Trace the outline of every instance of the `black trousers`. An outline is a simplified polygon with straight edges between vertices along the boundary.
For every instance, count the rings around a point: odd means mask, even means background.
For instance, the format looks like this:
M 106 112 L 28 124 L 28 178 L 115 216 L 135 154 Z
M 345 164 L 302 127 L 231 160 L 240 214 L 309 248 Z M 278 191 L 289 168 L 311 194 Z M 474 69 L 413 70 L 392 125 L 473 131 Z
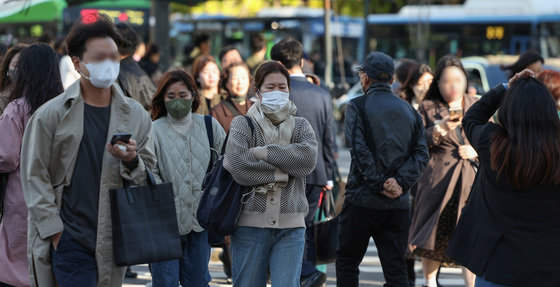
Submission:
M 409 287 L 405 254 L 407 246 L 409 223 L 409 210 L 378 210 L 365 208 L 354 205 L 346 201 L 340 216 L 339 247 L 337 251 L 336 272 L 338 287 L 359 287 L 359 266 L 368 248 L 370 237 L 374 238 L 386 282 L 385 287 Z

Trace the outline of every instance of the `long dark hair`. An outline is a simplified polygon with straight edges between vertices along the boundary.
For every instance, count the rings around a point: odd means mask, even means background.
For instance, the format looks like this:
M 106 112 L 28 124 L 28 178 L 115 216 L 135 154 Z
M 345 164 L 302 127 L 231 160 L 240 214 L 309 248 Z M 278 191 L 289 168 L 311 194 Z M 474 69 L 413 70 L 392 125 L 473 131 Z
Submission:
M 521 78 L 512 85 L 504 99 L 497 117 L 503 128 L 494 136 L 491 148 L 491 169 L 497 172 L 498 176 L 503 175 L 508 182 L 516 188 L 523 189 L 538 186 L 556 186 L 560 184 L 560 123 L 555 103 L 545 85 L 534 78 Z
M 452 55 L 448 55 L 441 58 L 437 63 L 435 71 L 433 80 L 428 90 L 426 95 L 425 100 L 429 100 L 438 101 L 446 105 L 448 105 L 441 94 L 438 84 L 440 80 L 445 69 L 449 67 L 456 67 L 460 69 L 464 73 L 466 80 L 467 78 L 467 83 L 466 87 L 468 87 L 468 79 L 467 74 L 459 58 Z M 465 93 L 467 91 L 465 88 Z
M 409 103 L 413 103 L 412 102 L 416 96 L 413 89 L 415 85 L 417 85 L 420 78 L 426 73 L 432 73 L 431 68 L 427 65 L 418 63 L 413 66 L 410 70 L 406 78 L 399 89 L 399 93 L 401 97 Z
M 20 53 L 15 76 L 16 80 L 15 85 L 9 101 L 24 97 L 30 107 L 30 114 L 34 113 L 41 105 L 60 94 L 64 91 L 60 75 L 58 58 L 55 51 L 48 45 L 43 43 L 34 44 L 26 48 Z
M 200 100 L 196 84 L 192 76 L 183 70 L 176 69 L 166 72 L 162 77 L 159 83 L 158 88 L 154 97 L 152 101 L 152 121 L 167 115 L 167 111 L 165 105 L 165 95 L 169 87 L 173 84 L 179 82 L 183 82 L 189 90 L 191 92 L 193 101 L 191 111 L 193 112 L 197 110 L 200 104 Z
M 2 61 L 0 69 L 0 91 L 4 90 L 11 85 L 13 81 L 12 80 L 8 75 L 9 67 L 10 63 L 15 55 L 19 54 L 26 46 L 22 44 L 18 44 L 9 49 Z
M 536 51 L 532 50 L 528 50 L 520 56 L 518 60 L 514 63 L 510 65 L 503 65 L 501 66 L 502 70 L 509 71 L 509 75 L 508 73 L 509 78 L 513 77 L 515 74 L 520 72 L 524 70 L 528 66 L 532 64 L 540 61 L 543 65 L 544 64 L 544 60 L 542 56 Z

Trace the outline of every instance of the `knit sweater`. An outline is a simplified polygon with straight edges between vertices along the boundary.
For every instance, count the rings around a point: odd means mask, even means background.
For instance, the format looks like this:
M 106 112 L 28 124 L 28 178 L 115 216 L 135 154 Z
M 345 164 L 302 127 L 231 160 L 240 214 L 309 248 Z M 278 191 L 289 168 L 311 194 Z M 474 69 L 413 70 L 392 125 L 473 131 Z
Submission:
M 238 116 L 232 121 L 224 159 L 224 166 L 232 175 L 235 181 L 242 185 L 251 187 L 251 193 L 243 198 L 244 205 L 238 222 L 238 226 L 279 229 L 305 227 L 304 217 L 308 214 L 308 205 L 305 192 L 305 179 L 315 168 L 317 157 L 317 142 L 312 127 L 306 119 L 295 117 L 295 123 L 290 146 L 282 146 L 273 144 L 265 145 L 265 140 L 262 132 L 256 122 L 253 137 L 251 137 L 251 130 L 245 118 Z M 270 190 L 265 194 L 256 192 L 256 187 L 278 182 L 285 183 L 279 190 Z

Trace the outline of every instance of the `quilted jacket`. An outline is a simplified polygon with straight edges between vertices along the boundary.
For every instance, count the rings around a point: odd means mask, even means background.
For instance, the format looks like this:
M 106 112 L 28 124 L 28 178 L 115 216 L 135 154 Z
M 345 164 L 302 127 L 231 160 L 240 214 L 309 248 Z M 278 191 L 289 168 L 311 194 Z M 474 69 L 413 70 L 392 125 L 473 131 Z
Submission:
M 191 121 L 187 133 L 181 134 L 172 127 L 167 116 L 158 119 L 153 122 L 153 128 L 154 144 L 157 161 L 153 174 L 158 182 L 170 182 L 173 186 L 180 235 L 185 235 L 192 231 L 197 232 L 204 231 L 195 218 L 198 206 L 203 193 L 202 184 L 211 159 L 211 151 L 204 120 L 204 116 L 192 113 L 188 116 Z M 213 123 L 214 150 L 220 152 L 226 135 L 223 129 L 214 118 Z

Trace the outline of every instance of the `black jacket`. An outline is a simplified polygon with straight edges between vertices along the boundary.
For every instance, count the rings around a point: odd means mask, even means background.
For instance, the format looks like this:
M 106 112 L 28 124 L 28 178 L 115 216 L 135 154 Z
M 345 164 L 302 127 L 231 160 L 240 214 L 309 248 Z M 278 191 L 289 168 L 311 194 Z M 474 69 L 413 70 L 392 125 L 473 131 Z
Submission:
M 373 83 L 363 96 L 352 100 L 347 106 L 345 129 L 346 140 L 351 150 L 352 160 L 347 186 L 346 197 L 353 204 L 372 209 L 408 209 L 410 204 L 409 191 L 421 175 L 429 160 L 428 148 L 421 116 L 409 104 L 392 93 L 390 85 L 386 83 Z M 403 189 L 403 195 L 396 199 L 390 199 L 381 194 L 384 182 L 391 177 L 395 178 Z
M 334 139 L 333 113 L 332 106 L 332 99 L 329 92 L 307 81 L 305 77 L 297 77 L 291 77 L 290 85 L 291 89 L 290 98 L 295 104 L 297 108 L 296 116 L 302 117 L 308 120 L 314 131 L 316 139 L 318 143 L 318 156 L 316 168 L 306 179 L 306 184 L 326 186 L 328 180 L 332 180 L 333 178 L 335 144 Z
M 505 89 L 501 84 L 472 106 L 463 119 L 463 125 L 468 139 L 479 155 L 480 167 L 468 202 L 457 225 L 447 251 L 448 255 L 473 272 L 491 282 L 511 286 L 560 286 L 560 186 L 531 188 L 527 190 L 514 190 L 502 176 L 498 177 L 490 167 L 490 149 L 494 134 L 501 129 L 499 125 L 487 122 L 498 108 L 505 93 Z
M 140 103 L 148 112 L 151 108 L 152 100 L 156 92 L 156 88 L 150 77 L 146 73 L 140 66 L 139 64 L 134 61 L 132 57 L 128 57 L 121 60 L 120 65 L 120 70 L 118 78 L 118 83 L 126 96 L 134 99 Z

